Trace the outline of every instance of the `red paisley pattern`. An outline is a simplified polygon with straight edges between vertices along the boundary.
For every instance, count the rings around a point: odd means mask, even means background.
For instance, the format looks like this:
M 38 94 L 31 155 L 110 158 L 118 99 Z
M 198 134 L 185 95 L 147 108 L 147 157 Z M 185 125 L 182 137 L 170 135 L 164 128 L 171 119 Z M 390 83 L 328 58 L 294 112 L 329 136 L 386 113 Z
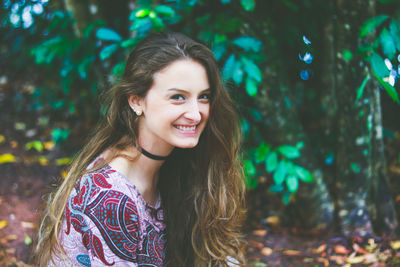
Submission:
M 66 208 L 65 215 L 66 228 L 65 233 L 68 236 L 71 232 L 71 227 L 81 235 L 82 243 L 87 250 L 91 251 L 93 257 L 97 258 L 105 265 L 110 266 L 115 264 L 115 262 L 105 257 L 104 246 L 107 246 L 112 252 L 116 256 L 120 259 L 138 264 L 138 266 L 163 266 L 165 241 L 165 232 L 157 226 L 160 222 L 153 225 L 146 220 L 139 220 L 140 216 L 147 216 L 147 214 L 142 214 L 143 209 L 139 210 L 137 204 L 134 200 L 138 196 L 129 197 L 126 191 L 122 192 L 114 189 L 115 180 L 109 177 L 118 177 L 117 173 L 107 165 L 106 166 L 94 172 L 84 175 L 75 187 L 76 192 L 72 194 Z M 97 236 L 92 230 L 95 226 L 101 235 Z M 122 180 L 118 183 L 126 183 L 126 181 Z

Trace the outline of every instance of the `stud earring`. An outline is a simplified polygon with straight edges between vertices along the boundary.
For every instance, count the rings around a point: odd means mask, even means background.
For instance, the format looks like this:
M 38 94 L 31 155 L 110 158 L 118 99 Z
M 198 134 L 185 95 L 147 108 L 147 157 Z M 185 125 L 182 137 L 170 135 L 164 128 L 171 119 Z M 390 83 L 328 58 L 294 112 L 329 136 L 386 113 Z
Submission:
M 140 110 L 136 110 L 135 112 L 137 116 L 141 116 L 142 115 L 142 111 Z

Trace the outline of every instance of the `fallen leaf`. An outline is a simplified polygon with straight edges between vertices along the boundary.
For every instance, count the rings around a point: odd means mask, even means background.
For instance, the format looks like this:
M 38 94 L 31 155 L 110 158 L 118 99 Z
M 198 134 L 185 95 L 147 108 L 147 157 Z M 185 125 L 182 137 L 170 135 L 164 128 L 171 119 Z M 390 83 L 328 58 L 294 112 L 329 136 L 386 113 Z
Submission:
M 263 247 L 261 250 L 261 254 L 265 256 L 270 256 L 273 252 L 273 250 L 271 248 L 267 247 Z
M 252 266 L 255 267 L 267 267 L 267 264 L 262 262 L 256 261 L 252 263 Z
M 396 249 L 394 250 L 400 249 L 400 240 L 395 240 L 397 241 L 392 241 L 390 244 L 392 249 Z
M 365 254 L 370 253 L 364 249 L 357 244 L 358 243 L 353 243 L 353 247 L 354 251 L 361 254 Z
M 316 259 L 318 260 L 318 261 L 323 263 L 325 267 L 329 267 L 329 260 L 325 258 L 320 257 Z
M 304 258 L 303 261 L 303 262 L 308 263 L 309 263 L 313 262 L 313 258 L 306 257 L 308 258 Z
M 264 247 L 262 243 L 252 240 L 250 240 L 247 242 L 251 245 L 260 249 Z
M 326 244 L 323 244 L 321 245 L 317 248 L 316 249 L 312 249 L 311 252 L 315 254 L 319 254 L 325 251 L 327 246 Z
M 14 155 L 7 153 L 5 154 L 0 155 L 0 164 L 7 163 L 15 162 L 16 160 Z
M 260 229 L 258 230 L 254 230 L 253 233 L 254 235 L 263 237 L 264 236 L 267 234 L 267 230 L 264 230 Z
M 16 250 L 15 248 L 7 248 L 6 251 L 6 253 L 11 254 L 15 254 Z
M 329 259 L 336 262 L 336 263 L 340 265 L 344 263 L 344 257 L 342 256 L 336 255 L 332 255 L 334 256 L 330 256 Z
M 285 250 L 284 249 L 283 254 L 290 256 L 294 256 L 301 255 L 301 252 L 296 250 Z
M 350 252 L 346 247 L 339 245 L 338 245 L 334 247 L 334 252 L 338 254 L 348 254 Z
M 47 166 L 49 164 L 49 160 L 45 157 L 44 156 L 40 156 L 38 159 L 40 165 L 45 166 Z
M 68 173 L 67 171 L 62 171 L 61 174 L 62 179 L 65 179 L 67 177 Z
M 276 226 L 280 224 L 280 218 L 277 216 L 270 216 L 269 218 L 268 216 L 265 220 L 265 222 L 274 226 Z
M 61 165 L 66 165 L 70 163 L 71 159 L 72 158 L 58 158 L 60 159 L 56 159 L 56 165 L 60 166 Z
M 24 228 L 28 228 L 32 229 L 36 228 L 35 224 L 31 222 L 22 221 L 21 224 L 22 227 Z
M 18 142 L 16 141 L 11 141 L 10 144 L 12 148 L 17 148 L 18 146 Z
M 1 238 L 0 237 L 0 242 L 1 244 L 5 244 L 9 242 L 10 241 L 12 241 L 17 239 L 17 235 L 13 234 L 11 234 L 5 237 Z
M 8 221 L 4 220 L 1 220 L 0 223 L 0 229 L 2 229 L 6 227 L 8 225 Z
M 6 139 L 5 139 L 4 135 L 0 135 L 0 144 L 4 143 Z
M 29 235 L 25 233 L 24 243 L 29 246 L 31 243 L 32 245 L 32 240 L 30 236 Z
M 44 142 L 43 145 L 46 150 L 52 150 L 55 146 L 55 145 L 54 141 L 47 141 L 49 142 Z
M 364 255 L 362 256 L 358 256 L 350 257 L 347 259 L 347 263 L 348 263 L 354 264 L 361 263 L 365 260 L 365 256 Z

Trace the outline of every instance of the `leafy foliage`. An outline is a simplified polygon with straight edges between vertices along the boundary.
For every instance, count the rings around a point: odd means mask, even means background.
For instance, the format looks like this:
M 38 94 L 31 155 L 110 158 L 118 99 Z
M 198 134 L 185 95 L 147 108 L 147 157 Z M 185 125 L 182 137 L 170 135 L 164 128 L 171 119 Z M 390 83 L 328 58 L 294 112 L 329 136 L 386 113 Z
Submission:
M 360 37 L 364 37 L 370 34 L 374 31 L 377 31 L 375 44 L 379 44 L 371 47 L 364 53 L 368 53 L 369 61 L 371 65 L 374 75 L 386 92 L 396 103 L 400 103 L 398 90 L 395 87 L 395 82 L 398 76 L 396 69 L 392 67 L 395 66 L 397 62 L 396 56 L 400 51 L 400 17 L 391 17 L 387 15 L 380 15 L 371 18 L 364 23 L 360 30 Z M 382 55 L 387 58 L 385 59 L 381 56 Z M 383 25 L 383 27 L 379 26 Z
M 325 5 L 324 1 L 273 1 L 269 3 L 252 0 L 220 0 L 160 1 L 138 0 L 131 11 L 126 5 L 127 15 L 118 19 L 113 16 L 89 16 L 77 34 L 78 22 L 68 10 L 53 10 L 51 6 L 44 6 L 43 14 L 35 16 L 34 26 L 25 28 L 23 37 L 10 37 L 10 43 L 23 43 L 13 57 L 25 49 L 29 52 L 31 61 L 23 64 L 35 64 L 35 69 L 47 78 L 35 82 L 32 98 L 31 109 L 47 116 L 51 129 L 49 134 L 57 145 L 61 144 L 80 128 L 76 124 L 92 127 L 101 115 L 97 105 L 97 98 L 102 88 L 112 86 L 122 75 L 127 54 L 139 41 L 151 32 L 164 30 L 181 31 L 209 45 L 219 63 L 225 83 L 238 104 L 238 108 L 242 115 L 242 129 L 244 133 L 246 183 L 250 189 L 259 185 L 258 178 L 265 175 L 274 181 L 269 191 L 280 193 L 284 202 L 289 203 L 302 184 L 313 182 L 313 173 L 297 163 L 302 159 L 302 144 L 290 145 L 284 142 L 269 145 L 264 126 L 268 124 L 267 115 L 261 113 L 254 105 L 254 100 L 260 97 L 275 97 L 266 87 L 275 86 L 281 90 L 288 84 L 295 100 L 285 99 L 287 106 L 301 107 L 306 101 L 315 102 L 315 91 L 306 93 L 298 76 L 299 70 L 304 67 L 308 74 L 312 75 L 312 48 L 311 41 L 318 31 L 316 23 L 308 25 L 297 25 L 293 18 L 295 14 L 300 19 L 313 14 L 315 21 L 324 21 Z M 396 73 L 397 57 L 400 51 L 400 18 L 386 12 L 366 21 L 360 29 L 359 36 L 363 38 L 374 36 L 374 41 L 356 51 L 342 50 L 344 60 L 350 61 L 360 52 L 371 65 L 374 75 L 367 75 L 357 89 L 357 101 L 362 99 L 364 90 L 369 80 L 375 77 L 393 100 L 399 102 L 397 84 L 393 83 L 399 77 Z M 41 141 L 36 139 L 26 144 L 26 149 L 42 151 Z M 8 14 L 2 15 L 3 21 L 2 27 L 22 27 L 11 25 Z M 307 112 L 318 115 L 314 104 Z M 35 2 L 27 1 L 18 8 L 20 9 Z M 272 76 L 286 82 L 268 80 Z M 310 32 L 310 39 L 304 36 L 303 32 Z M 388 68 L 387 59 L 393 65 L 392 70 Z M 270 95 L 260 95 L 261 88 Z M 10 15 L 13 4 L 7 7 Z M 4 161 L 11 160 L 10 156 L 5 156 Z M 105 9 L 98 14 L 107 14 Z M 321 14 L 314 14 L 318 8 Z M 309 56 L 300 56 L 300 63 L 297 54 Z M 274 76 L 270 73 L 280 73 Z M 22 61 L 17 61 L 20 66 Z

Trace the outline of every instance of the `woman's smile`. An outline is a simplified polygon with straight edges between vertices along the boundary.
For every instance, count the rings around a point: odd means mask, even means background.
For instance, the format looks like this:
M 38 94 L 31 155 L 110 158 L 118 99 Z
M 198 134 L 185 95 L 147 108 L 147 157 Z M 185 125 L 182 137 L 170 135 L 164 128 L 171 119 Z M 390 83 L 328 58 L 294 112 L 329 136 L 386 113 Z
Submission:
M 174 127 L 178 129 L 181 133 L 188 134 L 196 134 L 197 132 L 197 125 L 174 125 Z

